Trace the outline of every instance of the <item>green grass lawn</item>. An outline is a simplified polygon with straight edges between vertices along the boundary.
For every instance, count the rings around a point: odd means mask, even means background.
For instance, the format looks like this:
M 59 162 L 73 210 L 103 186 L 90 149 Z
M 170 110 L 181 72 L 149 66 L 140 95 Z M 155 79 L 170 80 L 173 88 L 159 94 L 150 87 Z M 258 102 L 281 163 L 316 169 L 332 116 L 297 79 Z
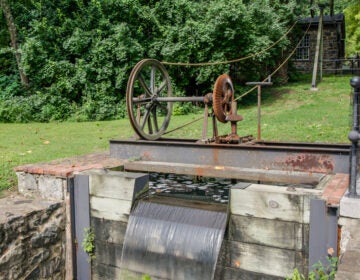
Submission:
M 318 91 L 309 91 L 311 78 L 295 83 L 291 83 L 285 86 L 263 89 L 262 102 L 262 139 L 276 141 L 320 142 L 337 143 L 349 143 L 347 136 L 350 130 L 352 108 L 350 102 L 351 97 L 350 76 L 328 76 L 318 86 Z M 0 142 L 1 157 L 0 166 L 0 191 L 17 186 L 13 167 L 29 163 L 40 162 L 107 150 L 109 139 L 122 139 L 132 137 L 134 133 L 127 119 L 113 121 L 74 123 L 69 122 L 55 123 L 0 124 L 0 132 L 2 136 Z M 242 136 L 251 134 L 256 136 L 257 128 L 257 107 L 255 103 L 247 106 L 238 105 L 238 113 L 244 117 L 243 121 L 238 124 L 238 134 Z M 202 121 L 199 121 L 182 129 L 166 135 L 167 137 L 190 138 L 201 139 Z M 201 117 L 201 113 L 182 116 L 173 116 L 170 122 L 169 130 Z M 220 134 L 230 133 L 230 124 L 219 124 Z M 256 90 L 249 94 L 256 96 Z M 242 93 L 235 93 L 235 97 L 240 95 Z

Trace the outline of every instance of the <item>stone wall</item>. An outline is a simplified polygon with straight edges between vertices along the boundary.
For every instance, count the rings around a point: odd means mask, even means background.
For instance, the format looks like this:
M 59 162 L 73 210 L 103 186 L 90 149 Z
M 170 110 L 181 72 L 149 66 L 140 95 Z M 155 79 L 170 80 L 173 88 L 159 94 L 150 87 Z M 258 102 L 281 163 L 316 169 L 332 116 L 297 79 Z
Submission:
M 0 200 L 1 215 L 0 213 L 0 279 L 12 280 L 25 279 L 64 279 L 65 271 L 64 261 L 65 225 L 65 219 L 64 206 L 62 202 L 47 201 L 27 198 L 16 196 Z
M 337 68 L 336 61 L 327 61 L 330 60 L 334 60 L 339 59 L 339 47 L 337 29 L 336 25 L 324 25 L 323 50 L 323 70 L 328 71 L 332 70 L 331 73 L 333 73 L 333 70 Z M 309 60 L 293 60 L 293 64 L 298 71 L 304 73 L 312 73 L 313 70 L 317 38 L 317 29 L 309 29 L 308 33 L 310 37 L 309 40 Z
M 74 242 L 71 229 L 71 201 L 68 183 L 68 179 L 73 177 L 74 173 L 95 168 L 112 168 L 121 166 L 120 160 L 110 158 L 107 152 L 98 153 L 56 160 L 48 162 L 23 165 L 15 168 L 18 179 L 18 190 L 21 195 L 13 199 L 7 198 L 0 201 L 0 280 L 23 279 L 63 279 L 70 280 L 74 279 Z

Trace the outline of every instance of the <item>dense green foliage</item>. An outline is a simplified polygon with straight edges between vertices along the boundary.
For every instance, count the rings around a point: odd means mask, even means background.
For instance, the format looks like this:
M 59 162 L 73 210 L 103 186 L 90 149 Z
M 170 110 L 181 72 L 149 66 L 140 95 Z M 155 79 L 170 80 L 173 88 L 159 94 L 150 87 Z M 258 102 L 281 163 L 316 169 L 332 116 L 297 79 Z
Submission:
M 3 0 L 9 4 L 16 25 L 19 49 L 21 53 L 21 67 L 30 81 L 28 87 L 21 84 L 13 50 L 10 46 L 10 37 L 3 11 L 0 12 L 0 122 L 17 122 L 63 120 L 67 119 L 80 121 L 113 119 L 125 116 L 124 97 L 127 80 L 132 67 L 142 58 L 154 58 L 162 61 L 197 62 L 225 61 L 256 53 L 268 47 L 282 36 L 299 16 L 308 15 L 309 5 L 307 1 L 284 0 L 231 0 L 227 1 L 205 0 L 61 0 L 57 1 L 45 0 L 40 1 L 32 0 L 21 1 Z M 273 48 L 241 63 L 201 67 L 189 67 L 167 66 L 176 94 L 201 95 L 207 93 L 218 75 L 231 70 L 236 73 L 237 82 L 263 79 L 283 60 L 295 40 L 284 39 Z
M 346 21 L 347 25 L 346 24 L 347 42 L 347 47 L 346 51 L 348 56 L 356 54 L 360 55 L 360 2 L 354 2 L 354 3 L 346 8 L 344 12 L 345 12 Z
M 281 37 L 293 22 L 295 2 L 278 0 L 264 1 L 245 1 L 233 0 L 227 1 L 149 0 L 87 0 L 35 1 L 29 0 L 24 3 L 8 0 L 17 28 L 22 67 L 29 79 L 31 86 L 24 88 L 20 83 L 14 57 L 9 44 L 10 40 L 4 17 L 0 19 L 1 32 L 0 61 L 3 66 L 0 71 L 0 121 L 7 122 L 45 121 L 69 119 L 81 121 L 110 119 L 124 115 L 123 102 L 127 80 L 132 67 L 143 58 L 155 58 L 162 61 L 201 62 L 230 60 L 260 51 Z M 168 67 L 177 94 L 202 94 L 207 92 L 218 74 L 229 71 L 229 65 L 206 67 Z M 270 68 L 276 65 L 289 42 L 285 40 L 270 51 L 259 55 L 256 59 L 238 67 L 247 78 L 257 79 L 266 75 Z M 260 67 L 260 63 L 265 63 L 267 67 Z

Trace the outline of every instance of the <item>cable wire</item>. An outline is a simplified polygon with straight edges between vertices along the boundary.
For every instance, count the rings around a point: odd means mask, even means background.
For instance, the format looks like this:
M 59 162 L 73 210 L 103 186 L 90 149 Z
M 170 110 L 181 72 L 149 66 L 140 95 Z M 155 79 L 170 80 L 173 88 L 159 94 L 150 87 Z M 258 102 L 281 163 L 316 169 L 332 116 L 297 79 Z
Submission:
M 280 70 L 288 61 L 294 54 L 298 47 L 301 43 L 308 32 L 312 23 L 313 22 L 310 22 L 304 34 L 292 51 L 291 51 L 289 55 L 274 71 L 269 75 L 270 77 L 272 76 Z M 240 99 L 248 94 L 257 88 L 257 86 L 255 86 L 250 89 L 235 99 L 233 100 L 236 101 L 239 99 Z M 268 78 L 268 77 L 261 81 L 264 82 L 268 79 Z
M 164 62 L 160 62 L 165 65 L 188 66 L 207 66 L 212 65 L 229 64 L 237 62 L 251 58 L 264 52 L 273 47 L 277 44 L 286 36 L 287 36 L 294 27 L 298 21 L 296 21 L 291 27 L 283 36 L 270 46 L 267 48 L 257 53 L 244 57 L 232 60 L 220 62 L 198 63 L 182 63 Z M 290 53 L 288 57 L 268 76 L 272 76 L 281 69 L 286 62 L 291 58 L 302 41 L 308 32 L 312 23 L 313 22 L 310 22 L 304 34 L 295 47 Z M 203 115 L 202 117 L 198 118 L 183 125 L 173 129 L 164 133 L 164 135 L 175 131 L 185 127 L 200 120 L 204 118 Z M 244 93 L 235 99 L 233 100 L 235 101 L 245 96 L 258 87 L 256 85 L 249 90 Z M 264 82 L 269 78 L 266 78 L 262 81 Z

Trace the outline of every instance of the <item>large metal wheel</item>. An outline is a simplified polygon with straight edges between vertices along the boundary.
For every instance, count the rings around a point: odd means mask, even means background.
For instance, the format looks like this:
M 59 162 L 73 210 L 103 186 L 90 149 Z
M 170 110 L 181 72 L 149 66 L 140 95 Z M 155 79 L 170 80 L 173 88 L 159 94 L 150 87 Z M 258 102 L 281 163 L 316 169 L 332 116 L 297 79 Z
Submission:
M 172 90 L 169 76 L 164 66 L 159 61 L 152 59 L 144 59 L 137 63 L 133 69 L 130 75 L 127 86 L 126 97 L 127 111 L 131 124 L 138 136 L 144 139 L 151 140 L 156 140 L 165 132 L 169 124 L 172 111 L 172 102 L 159 101 L 158 98 L 172 96 Z
M 213 110 L 216 117 L 220 122 L 225 123 L 227 122 L 226 117 L 231 114 L 231 103 L 234 97 L 234 88 L 231 79 L 227 74 L 223 74 L 218 77 L 215 83 L 213 91 Z

